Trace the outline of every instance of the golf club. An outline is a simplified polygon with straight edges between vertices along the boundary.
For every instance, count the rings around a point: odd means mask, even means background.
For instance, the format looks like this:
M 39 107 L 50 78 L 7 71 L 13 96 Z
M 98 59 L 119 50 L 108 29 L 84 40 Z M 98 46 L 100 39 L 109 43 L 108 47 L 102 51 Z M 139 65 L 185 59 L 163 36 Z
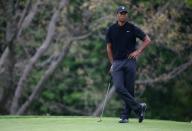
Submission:
M 103 113 L 105 108 L 106 102 L 108 97 L 109 91 L 111 84 L 111 79 L 113 78 L 110 78 L 108 85 L 107 92 L 106 93 L 104 102 L 102 106 L 102 111 L 99 118 L 98 122 L 101 122 L 102 120 Z

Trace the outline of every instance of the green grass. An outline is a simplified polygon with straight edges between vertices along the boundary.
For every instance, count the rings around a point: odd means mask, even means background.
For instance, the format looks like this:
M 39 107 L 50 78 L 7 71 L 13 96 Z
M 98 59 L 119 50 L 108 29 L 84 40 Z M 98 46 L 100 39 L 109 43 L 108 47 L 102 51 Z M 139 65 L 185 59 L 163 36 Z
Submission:
M 105 117 L 102 122 L 96 122 L 100 119 L 96 118 L 90 117 L 53 117 L 40 117 L 42 116 L 36 117 L 35 116 L 29 117 L 30 116 L 25 117 L 21 116 L 22 117 L 6 116 L 0 116 L 0 131 L 192 131 L 192 123 L 178 122 L 172 121 L 150 120 L 146 120 L 142 123 L 138 123 L 137 119 L 130 119 L 130 122 L 125 124 L 119 124 L 118 122 L 118 118 L 115 118 Z

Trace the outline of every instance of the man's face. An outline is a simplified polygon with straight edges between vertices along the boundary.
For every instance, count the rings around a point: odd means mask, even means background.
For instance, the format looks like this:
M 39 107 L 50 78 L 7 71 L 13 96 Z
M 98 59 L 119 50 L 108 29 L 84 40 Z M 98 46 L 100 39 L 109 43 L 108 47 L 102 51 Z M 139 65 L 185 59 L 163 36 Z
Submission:
M 118 21 L 123 22 L 125 22 L 127 18 L 127 12 L 119 12 L 118 14 L 117 12 L 117 17 Z

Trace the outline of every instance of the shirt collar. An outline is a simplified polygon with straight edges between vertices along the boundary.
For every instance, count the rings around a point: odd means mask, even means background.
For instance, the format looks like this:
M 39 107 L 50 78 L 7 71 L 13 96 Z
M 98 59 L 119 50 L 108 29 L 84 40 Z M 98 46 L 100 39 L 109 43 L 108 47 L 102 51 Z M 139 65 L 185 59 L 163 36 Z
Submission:
M 116 23 L 116 27 L 121 28 L 123 28 L 127 26 L 128 25 L 128 21 L 126 21 L 126 23 L 122 26 L 121 27 L 118 23 L 118 20 Z

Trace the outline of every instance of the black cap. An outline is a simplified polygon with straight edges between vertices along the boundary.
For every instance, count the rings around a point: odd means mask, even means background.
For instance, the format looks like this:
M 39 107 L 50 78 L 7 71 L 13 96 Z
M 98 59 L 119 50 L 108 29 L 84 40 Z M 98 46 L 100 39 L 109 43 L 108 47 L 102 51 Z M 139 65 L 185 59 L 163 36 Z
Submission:
M 119 6 L 117 9 L 117 13 L 126 12 L 127 13 L 128 12 L 125 6 Z

